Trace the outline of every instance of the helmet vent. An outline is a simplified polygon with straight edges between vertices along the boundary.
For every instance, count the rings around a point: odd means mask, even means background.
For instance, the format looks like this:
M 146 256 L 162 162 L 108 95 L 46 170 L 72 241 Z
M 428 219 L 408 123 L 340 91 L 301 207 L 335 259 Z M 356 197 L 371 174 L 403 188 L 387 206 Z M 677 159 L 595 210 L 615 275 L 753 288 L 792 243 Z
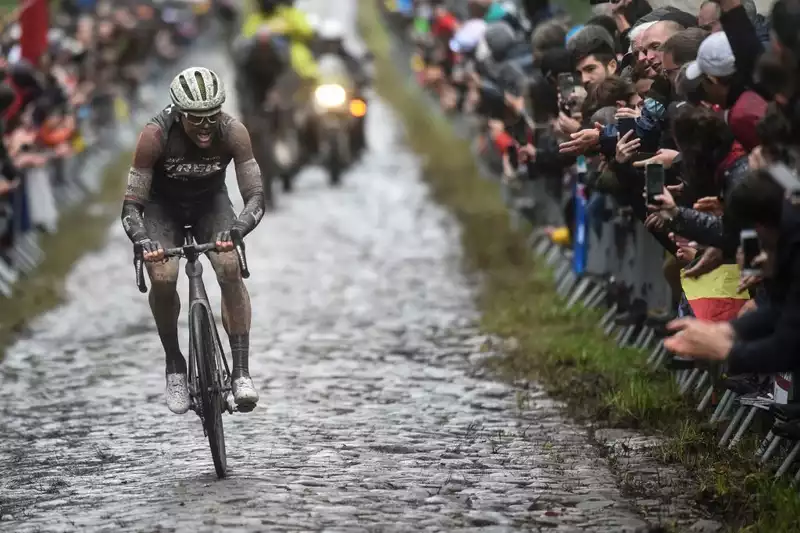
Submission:
M 188 98 L 192 101 L 195 101 L 194 95 L 193 95 L 189 85 L 185 77 L 186 76 L 181 75 L 180 78 L 180 84 Z
M 197 83 L 200 95 L 200 100 L 206 100 L 208 96 L 206 87 L 205 82 L 202 75 L 200 71 L 195 71 L 194 75 L 196 83 Z
M 219 92 L 219 81 L 215 73 L 211 71 L 212 85 L 212 96 L 217 96 Z

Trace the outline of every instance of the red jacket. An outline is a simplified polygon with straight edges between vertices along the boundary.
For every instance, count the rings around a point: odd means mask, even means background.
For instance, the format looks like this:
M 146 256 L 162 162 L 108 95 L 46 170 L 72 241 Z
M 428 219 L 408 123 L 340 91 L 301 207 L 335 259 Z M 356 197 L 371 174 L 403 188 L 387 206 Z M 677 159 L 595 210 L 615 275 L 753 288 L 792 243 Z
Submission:
M 436 36 L 441 38 L 448 39 L 454 35 L 460 24 L 460 21 L 455 16 L 448 12 L 437 17 L 432 26 L 432 33 Z

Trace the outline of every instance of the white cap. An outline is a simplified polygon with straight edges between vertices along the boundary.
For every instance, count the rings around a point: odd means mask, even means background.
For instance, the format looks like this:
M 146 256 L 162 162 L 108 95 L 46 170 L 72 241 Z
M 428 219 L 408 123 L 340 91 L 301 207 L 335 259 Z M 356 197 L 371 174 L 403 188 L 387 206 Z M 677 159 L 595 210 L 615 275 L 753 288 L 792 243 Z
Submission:
M 707 37 L 701 44 L 698 51 L 697 59 L 689 63 L 685 73 L 688 80 L 695 80 L 700 78 L 703 74 L 716 77 L 725 77 L 736 73 L 735 57 L 731 48 L 727 35 L 723 32 L 716 32 Z
M 475 48 L 486 30 L 486 23 L 481 19 L 471 19 L 464 24 L 455 34 L 449 44 L 451 50 L 456 53 L 469 52 Z

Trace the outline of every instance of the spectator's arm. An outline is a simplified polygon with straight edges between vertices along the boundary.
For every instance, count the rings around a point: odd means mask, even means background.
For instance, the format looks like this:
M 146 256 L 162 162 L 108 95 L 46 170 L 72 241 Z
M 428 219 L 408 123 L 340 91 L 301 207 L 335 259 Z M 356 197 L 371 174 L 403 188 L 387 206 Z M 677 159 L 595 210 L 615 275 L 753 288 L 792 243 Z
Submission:
M 678 207 L 677 215 L 673 218 L 670 224 L 672 230 L 676 233 L 690 240 L 695 241 L 702 245 L 721 248 L 725 245 L 724 240 L 724 226 L 722 217 L 688 208 L 684 207 Z
M 779 317 L 776 315 L 775 308 L 768 303 L 759 305 L 754 311 L 747 313 L 732 321 L 731 324 L 739 341 L 751 341 L 760 339 L 772 334 Z
M 728 358 L 731 373 L 773 373 L 797 370 L 798 366 L 798 353 L 800 353 L 800 257 L 796 257 L 792 266 L 791 282 L 787 289 L 787 295 L 785 303 L 780 313 L 771 315 L 773 319 L 777 319 L 774 326 L 774 331 L 767 336 L 757 340 L 736 339 Z M 738 320 L 733 323 L 735 331 L 737 324 L 741 326 Z M 766 321 L 766 317 L 762 317 L 755 320 Z
M 16 180 L 10 180 L 0 179 L 0 198 L 4 197 L 17 188 L 19 184 L 19 180 L 15 179 Z
M 644 223 L 648 215 L 648 211 L 642 193 L 644 189 L 644 183 L 639 174 L 630 165 L 626 164 L 620 165 L 616 164 L 614 168 L 621 186 L 619 194 L 614 195 L 622 205 L 626 205 L 630 207 L 633 213 L 634 217 L 642 223 Z M 677 246 L 669 237 L 667 231 L 657 230 L 649 230 L 652 235 L 663 248 L 673 256 L 677 254 Z
M 720 18 L 721 25 L 727 36 L 735 58 L 737 75 L 746 85 L 753 85 L 753 74 L 758 58 L 763 52 L 763 46 L 752 22 L 748 17 L 744 8 L 739 0 L 721 0 L 720 5 L 722 9 L 722 14 Z

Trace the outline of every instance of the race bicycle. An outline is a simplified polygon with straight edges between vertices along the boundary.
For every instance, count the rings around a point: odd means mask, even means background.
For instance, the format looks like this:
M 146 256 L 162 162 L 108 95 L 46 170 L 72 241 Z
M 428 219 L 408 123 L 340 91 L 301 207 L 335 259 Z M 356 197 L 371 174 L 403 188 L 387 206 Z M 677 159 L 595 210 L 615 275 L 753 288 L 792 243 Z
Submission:
M 218 478 L 225 478 L 227 470 L 227 464 L 222 417 L 223 410 L 232 413 L 239 410 L 235 404 L 231 388 L 231 374 L 202 278 L 203 270 L 202 264 L 198 261 L 201 254 L 216 250 L 216 243 L 197 244 L 194 239 L 191 225 L 184 227 L 184 246 L 165 250 L 165 258 L 180 257 L 188 259 L 185 270 L 189 280 L 189 341 L 188 386 L 191 402 L 190 407 L 200 418 L 209 443 L 215 468 Z M 142 246 L 134 246 L 134 263 L 138 288 L 144 294 L 148 290 L 144 277 L 144 262 Z M 243 279 L 249 277 L 243 241 L 238 235 L 233 241 Z

